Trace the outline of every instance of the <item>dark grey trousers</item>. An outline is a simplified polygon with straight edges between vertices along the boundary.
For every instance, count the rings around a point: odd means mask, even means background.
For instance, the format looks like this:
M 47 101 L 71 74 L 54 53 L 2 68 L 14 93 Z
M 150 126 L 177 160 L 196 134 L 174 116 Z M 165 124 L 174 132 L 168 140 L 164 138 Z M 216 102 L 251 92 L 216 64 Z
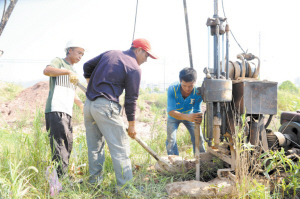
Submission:
M 49 136 L 50 140 L 50 145 L 52 153 L 52 160 L 58 162 L 58 169 L 57 167 L 58 176 L 61 177 L 67 173 L 68 169 L 69 160 L 72 149 L 73 141 L 72 127 L 71 122 L 72 117 L 65 113 L 61 112 L 51 112 L 45 114 L 46 124 L 46 128 L 48 132 L 50 130 Z

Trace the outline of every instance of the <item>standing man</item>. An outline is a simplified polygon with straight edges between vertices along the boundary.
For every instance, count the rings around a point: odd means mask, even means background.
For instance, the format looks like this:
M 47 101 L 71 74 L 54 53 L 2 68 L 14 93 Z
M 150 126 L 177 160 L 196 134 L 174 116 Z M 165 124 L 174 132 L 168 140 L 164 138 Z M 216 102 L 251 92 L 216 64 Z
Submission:
M 122 186 L 128 181 L 132 179 L 132 171 L 131 162 L 129 158 L 130 150 L 129 142 L 123 122 L 120 114 L 121 110 L 121 106 L 119 103 L 119 97 L 125 88 L 125 109 L 129 125 L 128 128 L 128 135 L 132 138 L 136 136 L 135 122 L 136 101 L 139 95 L 139 89 L 141 77 L 141 72 L 140 65 L 147 61 L 148 56 L 156 60 L 159 57 L 152 53 L 150 43 L 145 39 L 137 39 L 133 41 L 130 49 L 126 51 L 114 50 L 105 52 L 94 58 L 84 64 L 84 76 L 87 80 L 88 84 L 87 91 L 87 97 L 84 108 L 84 116 L 86 131 L 86 136 L 88 148 L 89 168 L 90 175 L 89 182 L 93 184 L 98 183 L 102 181 L 102 171 L 105 159 L 104 150 L 105 140 L 106 140 L 112 159 L 118 187 Z
M 168 155 L 179 155 L 176 139 L 176 134 L 179 124 L 183 123 L 189 131 L 193 145 L 193 151 L 195 154 L 195 137 L 194 130 L 195 126 L 194 121 L 201 124 L 202 120 L 201 106 L 202 100 L 201 96 L 196 94 L 197 90 L 195 86 L 197 78 L 197 72 L 192 68 L 187 67 L 181 70 L 179 74 L 180 83 L 174 83 L 168 87 L 167 112 L 168 112 L 167 127 L 167 134 L 166 147 Z M 200 152 L 205 152 L 202 132 L 200 130 Z
M 67 174 L 67 170 L 69 162 L 70 154 L 72 150 L 73 140 L 71 119 L 72 119 L 73 102 L 83 110 L 84 105 L 75 92 L 77 81 L 78 83 L 78 76 L 73 66 L 74 64 L 79 62 L 84 54 L 85 49 L 79 41 L 72 40 L 67 43 L 65 50 L 66 52 L 66 58 L 55 58 L 44 70 L 44 75 L 48 76 L 50 77 L 49 86 L 50 88 L 45 110 L 46 128 L 48 132 L 50 130 L 49 138 L 50 136 L 50 143 L 53 159 L 53 161 L 58 162 L 58 176 L 61 177 Z M 70 83 L 71 80 L 74 83 Z

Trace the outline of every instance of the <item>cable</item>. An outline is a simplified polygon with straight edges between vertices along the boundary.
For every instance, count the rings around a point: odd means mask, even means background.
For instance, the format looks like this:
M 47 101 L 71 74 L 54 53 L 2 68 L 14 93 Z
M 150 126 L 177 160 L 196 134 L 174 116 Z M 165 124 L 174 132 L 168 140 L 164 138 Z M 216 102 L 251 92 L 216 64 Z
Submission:
M 238 45 L 245 54 L 246 54 L 246 53 L 236 39 L 231 30 L 230 29 L 231 34 Z M 223 2 L 223 0 L 222 1 L 222 5 L 224 17 L 226 18 L 226 22 L 227 22 L 227 18 L 225 14 Z
M 286 139 L 290 141 L 296 145 L 300 148 L 300 145 L 295 142 L 294 141 L 290 139 L 286 136 L 283 134 Z
M 136 7 L 136 12 L 135 17 L 134 28 L 132 42 L 134 39 L 135 32 L 136 22 L 137 16 L 138 4 L 138 0 L 137 0 Z

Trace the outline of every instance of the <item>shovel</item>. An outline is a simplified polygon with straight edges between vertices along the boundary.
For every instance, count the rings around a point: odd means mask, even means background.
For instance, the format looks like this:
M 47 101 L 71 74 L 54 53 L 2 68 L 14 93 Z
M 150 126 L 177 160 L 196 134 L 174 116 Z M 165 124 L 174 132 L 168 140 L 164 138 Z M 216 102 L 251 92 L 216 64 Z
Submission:
M 164 160 L 155 152 L 142 140 L 137 136 L 136 135 L 134 139 L 146 150 L 146 151 L 156 159 L 160 167 L 167 171 L 173 170 L 172 169 L 173 167 L 166 161 Z

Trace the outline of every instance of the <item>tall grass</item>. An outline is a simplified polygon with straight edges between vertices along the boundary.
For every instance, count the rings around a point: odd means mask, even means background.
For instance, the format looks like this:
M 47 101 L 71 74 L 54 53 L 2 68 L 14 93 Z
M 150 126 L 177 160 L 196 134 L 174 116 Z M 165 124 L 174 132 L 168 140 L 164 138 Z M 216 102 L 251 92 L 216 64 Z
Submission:
M 23 132 L 23 128 L 18 128 L 7 126 L 0 130 L 0 198 L 49 198 L 49 185 L 45 177 L 45 173 L 47 166 L 53 165 L 48 134 L 45 129 L 44 113 L 38 108 L 30 126 L 25 126 L 30 129 Z M 100 187 L 93 187 L 87 183 L 88 173 L 88 167 L 87 146 L 85 136 L 85 131 L 80 128 L 74 131 L 74 135 L 73 150 L 71 154 L 69 170 L 72 165 L 76 168 L 68 171 L 75 180 L 83 179 L 83 184 L 77 184 L 68 178 L 61 180 L 63 191 L 59 194 L 58 198 L 96 198 L 100 197 L 113 198 L 121 198 L 115 193 L 116 181 L 112 162 L 107 145 L 105 146 L 106 154 L 106 160 L 103 173 L 104 179 Z M 157 162 L 135 141 L 131 140 L 131 158 L 134 170 L 134 179 L 130 182 L 132 189 L 128 192 L 126 197 L 137 198 L 167 198 L 167 194 L 164 189 L 165 184 L 182 179 L 182 175 L 166 175 L 147 170 L 149 166 L 153 165 Z M 167 116 L 164 111 L 166 100 L 165 94 L 156 95 L 157 99 L 149 94 L 149 99 L 145 95 L 145 99 L 155 101 L 151 106 L 152 113 L 154 117 L 151 121 L 152 125 L 151 132 L 155 138 L 151 140 L 145 141 L 160 155 L 166 155 L 165 145 L 166 135 L 166 125 L 165 121 L 159 118 Z M 192 146 L 188 138 L 186 143 L 182 142 L 179 146 L 179 150 L 186 150 L 186 145 Z M 78 126 L 83 126 L 83 117 L 78 117 L 76 122 Z M 183 137 L 188 133 L 184 130 L 179 130 L 178 135 Z M 145 191 L 142 193 L 134 187 L 143 186 Z M 80 110 L 74 109 L 74 114 L 80 114 Z M 80 166 L 80 173 L 76 170 Z M 82 98 L 83 102 L 86 99 Z
M 194 171 L 192 173 L 171 175 L 158 173 L 149 169 L 149 166 L 153 165 L 157 162 L 135 141 L 131 139 L 131 153 L 130 157 L 132 161 L 134 178 L 130 183 L 132 189 L 125 195 L 120 196 L 115 193 L 116 181 L 112 162 L 107 145 L 105 146 L 106 154 L 105 153 L 106 160 L 103 172 L 104 179 L 99 187 L 93 186 L 87 183 L 88 175 L 88 167 L 87 146 L 85 136 L 85 130 L 83 126 L 83 117 L 78 109 L 75 105 L 73 121 L 76 125 L 82 127 L 74 130 L 74 135 L 73 150 L 71 154 L 69 170 L 69 175 L 74 177 L 72 179 L 66 178 L 61 181 L 64 190 L 56 197 L 61 198 L 158 198 L 168 198 L 164 188 L 167 183 L 178 181 L 195 179 Z M 50 198 L 49 191 L 49 185 L 44 175 L 47 167 L 53 164 L 51 158 L 51 154 L 48 135 L 45 129 L 44 113 L 38 108 L 31 126 L 28 126 L 29 130 L 25 131 L 21 128 L 17 128 L 8 126 L 0 128 L 0 198 Z M 259 151 L 252 146 L 244 143 L 244 136 L 241 130 L 237 130 L 238 133 L 233 136 L 236 141 L 236 148 L 239 159 L 236 175 L 237 177 L 236 186 L 239 198 L 279 198 L 290 193 L 293 197 L 299 188 L 299 164 L 293 163 L 283 155 L 279 156 L 278 152 L 273 154 L 269 153 L 265 154 L 259 158 Z M 146 107 L 145 103 L 149 104 L 151 112 L 154 116 L 149 119 L 152 124 L 151 132 L 153 139 L 145 140 L 149 146 L 161 156 L 167 155 L 165 146 L 166 134 L 166 116 L 167 97 L 166 93 L 158 94 L 150 94 L 145 92 L 140 94 L 138 102 L 141 112 L 146 110 L 140 107 Z M 270 181 L 276 185 L 272 192 L 269 185 L 262 182 L 256 178 L 255 170 L 262 168 L 267 168 L 267 162 L 272 160 L 279 168 L 285 168 L 287 175 L 284 180 L 277 183 Z M 184 158 L 193 158 L 192 146 L 189 134 L 185 127 L 178 130 L 177 138 L 180 155 Z M 213 177 L 210 172 L 215 172 L 217 168 L 207 168 L 202 177 L 206 179 Z M 281 96 L 287 95 L 278 91 L 278 103 L 279 109 L 284 108 L 281 105 L 288 102 L 280 100 Z M 74 184 L 74 180 L 83 178 L 83 184 Z M 136 187 L 144 186 L 144 191 L 142 194 Z M 80 100 L 85 101 L 85 94 L 79 94 Z M 251 172 L 249 172 L 249 168 L 255 169 Z M 71 170 L 71 165 L 76 168 Z M 220 160 L 215 160 L 217 164 Z M 76 169 L 80 166 L 80 170 Z

